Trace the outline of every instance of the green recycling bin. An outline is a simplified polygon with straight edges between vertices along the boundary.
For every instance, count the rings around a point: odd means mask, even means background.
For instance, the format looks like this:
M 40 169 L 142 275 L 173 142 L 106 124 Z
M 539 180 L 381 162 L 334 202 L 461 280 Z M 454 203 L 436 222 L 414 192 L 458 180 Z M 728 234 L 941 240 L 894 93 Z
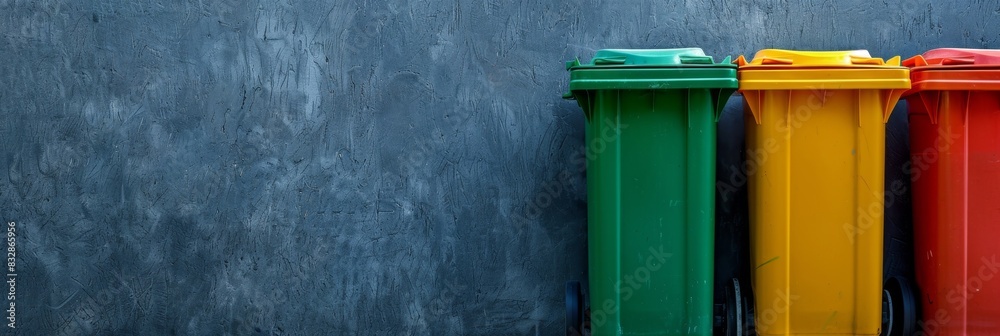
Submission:
M 586 152 L 588 193 L 590 328 L 593 335 L 711 335 L 713 324 L 713 282 L 716 133 L 716 122 L 725 103 L 738 86 L 735 66 L 728 59 L 717 64 L 699 48 L 636 50 L 607 49 L 598 51 L 590 64 L 582 64 L 577 60 L 566 63 L 570 76 L 570 92 L 563 97 L 576 100 L 586 116 Z

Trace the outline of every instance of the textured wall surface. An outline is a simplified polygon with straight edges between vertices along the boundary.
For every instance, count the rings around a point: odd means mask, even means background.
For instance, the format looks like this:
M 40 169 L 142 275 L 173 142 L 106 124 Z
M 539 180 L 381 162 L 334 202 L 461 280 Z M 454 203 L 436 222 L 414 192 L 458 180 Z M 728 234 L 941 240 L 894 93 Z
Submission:
M 868 48 L 875 56 L 910 55 L 938 46 L 997 48 L 1000 5 L 982 0 L 949 2 L 844 0 L 810 1 L 765 0 L 609 1 L 578 0 L 450 1 L 108 1 L 0 0 L 0 219 L 18 223 L 18 329 L 25 334 L 475 334 L 556 335 L 563 326 L 563 283 L 586 276 L 586 201 L 583 168 L 571 160 L 583 150 L 583 115 L 575 103 L 560 99 L 569 79 L 562 62 L 604 48 L 703 47 L 711 56 L 750 54 L 761 48 L 836 49 Z M 909 195 L 905 192 L 887 208 L 887 274 L 911 274 Z M 744 190 L 718 203 L 719 251 L 741 251 L 747 226 Z M 739 96 L 730 101 L 720 125 L 719 178 L 726 179 L 739 162 L 743 145 Z M 909 180 L 900 167 L 907 158 L 906 109 L 898 107 L 888 126 L 887 182 Z M 733 262 L 719 267 L 720 280 L 746 271 Z

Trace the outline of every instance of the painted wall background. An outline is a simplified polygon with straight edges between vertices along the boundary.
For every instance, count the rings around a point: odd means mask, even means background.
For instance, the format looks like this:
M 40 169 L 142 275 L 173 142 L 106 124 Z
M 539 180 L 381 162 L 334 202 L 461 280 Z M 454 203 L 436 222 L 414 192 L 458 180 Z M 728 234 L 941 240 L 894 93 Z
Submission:
M 562 62 L 604 48 L 660 48 L 697 46 L 716 56 L 751 54 L 761 48 L 822 49 L 869 49 L 875 57 L 909 56 L 937 47 L 997 48 L 1000 4 L 979 0 L 949 2 L 726 0 L 651 1 L 537 0 L 496 1 L 108 1 L 1 0 L 0 9 L 0 219 L 18 223 L 18 329 L 25 334 L 476 334 L 553 335 L 563 328 L 563 283 L 586 277 L 586 200 L 583 169 L 571 159 L 583 151 L 583 115 L 574 102 L 561 100 L 569 79 Z M 718 252 L 733 255 L 733 262 L 720 264 L 717 283 L 745 272 L 746 193 L 744 189 L 718 200 Z M 909 191 L 887 204 L 886 274 L 912 275 Z M 743 148 L 741 98 L 732 98 L 720 123 L 718 176 L 725 182 L 739 162 Z M 901 167 L 907 159 L 907 121 L 902 104 L 888 123 L 887 184 L 910 179 Z

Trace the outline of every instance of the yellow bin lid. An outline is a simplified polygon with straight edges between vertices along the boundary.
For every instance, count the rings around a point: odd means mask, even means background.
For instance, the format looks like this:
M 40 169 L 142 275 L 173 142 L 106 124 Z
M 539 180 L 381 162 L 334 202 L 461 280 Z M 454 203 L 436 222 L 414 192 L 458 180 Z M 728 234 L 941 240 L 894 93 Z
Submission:
M 740 90 L 813 90 L 846 89 L 910 89 L 909 69 L 900 65 L 900 57 L 896 56 L 886 61 L 881 58 L 874 58 L 865 50 L 833 51 L 806 51 L 771 49 L 758 51 L 751 61 L 747 62 L 743 55 L 733 62 L 739 66 L 738 70 Z

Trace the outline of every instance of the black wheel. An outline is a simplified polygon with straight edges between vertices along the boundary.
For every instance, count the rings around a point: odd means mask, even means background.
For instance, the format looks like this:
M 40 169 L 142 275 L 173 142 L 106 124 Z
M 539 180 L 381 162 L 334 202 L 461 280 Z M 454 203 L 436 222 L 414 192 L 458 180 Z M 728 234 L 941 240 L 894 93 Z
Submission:
M 914 335 L 917 329 L 918 304 L 914 286 L 907 279 L 896 277 L 892 277 L 887 280 L 884 286 L 883 295 L 883 306 L 887 308 L 887 312 L 884 316 L 883 327 L 883 335 L 892 336 L 909 336 Z
M 570 281 L 566 283 L 565 295 L 566 293 L 566 336 L 578 336 L 583 335 L 583 324 L 584 302 L 583 295 L 580 283 L 577 281 Z
M 741 336 L 746 335 L 745 312 L 745 300 L 738 279 L 733 278 L 730 284 L 726 289 L 726 305 L 725 309 L 726 313 L 725 336 Z
M 749 336 L 757 336 L 755 325 L 755 310 L 753 302 L 753 294 L 751 288 L 747 287 L 747 288 L 742 289 L 743 299 L 743 308 L 744 318 L 742 319 L 743 323 L 744 335 Z
M 893 335 L 893 328 L 895 324 L 895 319 L 891 307 L 894 305 L 893 298 L 887 289 L 883 288 L 882 295 L 883 305 L 882 303 L 883 308 L 882 319 L 883 317 L 882 327 L 883 325 L 881 334 L 886 335 Z

